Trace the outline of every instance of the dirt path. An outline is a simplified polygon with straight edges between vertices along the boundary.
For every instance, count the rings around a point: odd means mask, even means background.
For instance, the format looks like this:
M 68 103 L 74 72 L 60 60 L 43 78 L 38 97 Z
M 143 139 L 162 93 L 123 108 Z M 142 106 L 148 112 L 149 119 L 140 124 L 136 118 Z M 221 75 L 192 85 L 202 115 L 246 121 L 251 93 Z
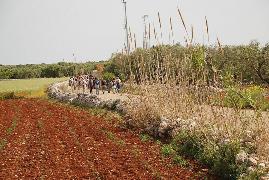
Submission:
M 0 179 L 163 179 L 200 179 L 208 175 L 199 171 L 202 169 L 193 162 L 189 168 L 183 168 L 173 164 L 169 158 L 165 158 L 160 154 L 159 145 L 151 141 L 143 142 L 140 140 L 139 136 L 128 130 L 121 128 L 111 121 L 95 117 L 86 111 L 81 109 L 52 103 L 44 100 L 30 99 L 23 99 L 19 100 L 10 100 L 0 101 L 0 121 L 1 127 L 0 140 L 5 139 L 6 143 L 0 151 Z M 13 117 L 17 118 L 16 124 L 10 133 L 2 133 L 9 127 Z

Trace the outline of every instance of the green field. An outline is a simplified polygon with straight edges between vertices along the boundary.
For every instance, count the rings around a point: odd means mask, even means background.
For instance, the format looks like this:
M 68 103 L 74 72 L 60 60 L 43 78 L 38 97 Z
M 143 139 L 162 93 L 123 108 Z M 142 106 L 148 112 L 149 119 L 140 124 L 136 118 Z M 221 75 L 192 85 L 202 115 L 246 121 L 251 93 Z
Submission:
M 32 79 L 12 80 L 0 80 L 0 93 L 10 92 L 14 92 L 16 95 L 30 97 L 37 97 L 45 95 L 45 90 L 48 86 L 49 85 L 53 83 L 63 81 L 68 79 L 66 78 L 42 78 L 38 79 Z

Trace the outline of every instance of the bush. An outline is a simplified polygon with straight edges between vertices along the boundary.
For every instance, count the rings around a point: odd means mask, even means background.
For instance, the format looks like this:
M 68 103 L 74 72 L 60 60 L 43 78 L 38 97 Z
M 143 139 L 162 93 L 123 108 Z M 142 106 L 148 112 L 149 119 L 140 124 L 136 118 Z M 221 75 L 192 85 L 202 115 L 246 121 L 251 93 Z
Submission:
M 105 72 L 103 75 L 103 79 L 105 80 L 109 80 L 109 81 L 113 80 L 114 77 L 115 79 L 115 75 L 114 74 L 109 72 Z
M 181 132 L 174 138 L 172 143 L 174 147 L 178 153 L 183 154 L 190 157 L 195 157 L 201 152 L 203 148 L 198 136 L 194 135 L 190 135 L 189 133 L 185 132 Z
M 186 155 L 192 158 L 196 158 L 202 163 L 208 166 L 214 174 L 224 179 L 237 179 L 242 173 L 246 172 L 247 164 L 242 164 L 240 165 L 236 164 L 236 156 L 239 152 L 241 147 L 239 142 L 229 142 L 220 144 L 211 140 L 205 141 L 201 141 L 202 137 L 197 134 L 189 132 L 181 132 L 176 136 L 172 142 L 173 148 L 180 155 Z
M 238 108 L 250 108 L 260 110 L 265 110 L 269 109 L 269 101 L 266 99 L 265 94 L 265 90 L 259 86 L 251 86 L 242 90 L 239 88 L 228 88 L 227 93 L 224 97 L 224 102 L 223 100 L 224 106 Z
M 203 154 L 202 152 L 199 159 L 203 162 L 210 162 L 209 165 L 210 165 L 213 172 L 217 175 L 224 178 L 225 179 L 235 179 L 241 174 L 246 171 L 246 164 L 241 165 L 237 165 L 236 162 L 236 156 L 239 152 L 240 148 L 240 144 L 236 142 L 230 142 L 226 144 L 216 145 L 215 147 L 217 148 L 211 148 L 208 146 L 206 146 L 210 148 L 203 148 Z
M 245 99 L 246 99 L 248 104 L 246 104 L 252 107 L 252 108 L 257 109 L 265 110 L 269 109 L 269 102 L 265 97 L 265 90 L 262 88 L 258 86 L 253 86 L 246 89 L 243 95 Z

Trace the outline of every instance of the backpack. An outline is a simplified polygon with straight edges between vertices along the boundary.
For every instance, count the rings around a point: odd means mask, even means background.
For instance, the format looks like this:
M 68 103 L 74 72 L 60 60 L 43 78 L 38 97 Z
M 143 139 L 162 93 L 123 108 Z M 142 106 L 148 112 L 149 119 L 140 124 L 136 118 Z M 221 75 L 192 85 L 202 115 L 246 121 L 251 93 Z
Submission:
M 99 79 L 98 81 L 97 79 L 95 83 L 97 84 L 95 85 L 97 85 L 101 84 L 100 83 Z

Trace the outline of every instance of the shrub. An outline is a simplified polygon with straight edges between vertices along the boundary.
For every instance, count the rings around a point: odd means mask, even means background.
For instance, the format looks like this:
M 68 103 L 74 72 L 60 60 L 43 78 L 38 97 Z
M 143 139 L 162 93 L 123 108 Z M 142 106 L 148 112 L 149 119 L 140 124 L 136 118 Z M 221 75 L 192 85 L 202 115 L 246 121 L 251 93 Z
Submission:
M 172 143 L 174 147 L 178 153 L 183 154 L 190 157 L 195 157 L 199 154 L 203 147 L 202 148 L 202 144 L 200 141 L 198 136 L 190 134 L 186 132 L 181 132 L 174 138 Z
M 247 101 L 248 105 L 255 109 L 258 109 L 265 110 L 269 108 L 269 101 L 266 100 L 265 95 L 265 90 L 259 86 L 251 86 L 245 90 L 243 95 Z
M 241 174 L 245 172 L 248 164 L 242 164 L 240 165 L 236 164 L 236 156 L 239 152 L 241 147 L 239 142 L 230 142 L 221 144 L 209 139 L 208 141 L 201 141 L 202 137 L 194 133 L 188 132 L 180 132 L 174 139 L 172 143 L 173 147 L 179 155 L 186 155 L 190 157 L 195 158 L 204 164 L 210 167 L 212 172 L 223 179 L 234 179 L 238 178 Z M 168 153 L 169 148 L 166 148 Z
M 265 110 L 269 109 L 269 101 L 266 99 L 265 94 L 265 90 L 259 86 L 251 86 L 244 89 L 237 88 L 233 87 L 234 88 L 228 88 L 226 96 L 224 96 L 224 101 L 223 99 L 224 106 L 238 108 L 250 108 L 260 110 Z
M 218 148 L 206 148 L 200 156 L 200 160 L 206 162 L 212 162 L 208 165 L 211 165 L 212 171 L 217 175 L 224 178 L 225 179 L 236 179 L 241 173 L 246 171 L 246 164 L 241 165 L 237 165 L 236 162 L 236 156 L 238 153 L 240 149 L 240 144 L 236 142 L 230 142 L 230 143 L 218 145 L 216 147 Z M 206 146 L 209 147 L 211 146 Z
M 103 75 L 103 79 L 105 80 L 109 80 L 109 81 L 113 80 L 114 77 L 115 79 L 115 75 L 114 74 L 109 72 L 105 72 Z

